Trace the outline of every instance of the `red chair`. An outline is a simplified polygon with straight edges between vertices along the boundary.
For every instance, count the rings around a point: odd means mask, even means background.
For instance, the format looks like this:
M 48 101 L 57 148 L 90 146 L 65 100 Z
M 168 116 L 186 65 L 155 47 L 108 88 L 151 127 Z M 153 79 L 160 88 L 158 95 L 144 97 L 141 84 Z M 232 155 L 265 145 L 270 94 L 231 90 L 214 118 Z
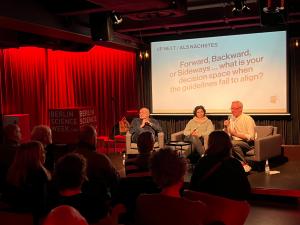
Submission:
M 0 211 L 0 224 L 3 225 L 33 225 L 33 217 L 31 213 L 22 213 L 16 212 Z
M 222 197 L 200 192 L 191 191 L 186 189 L 184 192 L 184 198 L 191 200 L 199 200 L 207 205 L 209 213 L 207 215 L 205 224 L 210 224 L 211 222 L 218 221 L 222 222 L 226 225 L 243 225 L 250 211 L 250 206 L 247 201 L 240 201 L 229 199 Z
M 137 202 L 136 213 L 135 217 L 136 219 L 135 224 L 138 225 L 202 225 L 204 221 L 206 216 L 209 212 L 205 204 L 199 201 L 191 201 L 187 199 L 178 197 L 171 197 L 166 195 L 156 194 L 143 194 L 138 197 Z

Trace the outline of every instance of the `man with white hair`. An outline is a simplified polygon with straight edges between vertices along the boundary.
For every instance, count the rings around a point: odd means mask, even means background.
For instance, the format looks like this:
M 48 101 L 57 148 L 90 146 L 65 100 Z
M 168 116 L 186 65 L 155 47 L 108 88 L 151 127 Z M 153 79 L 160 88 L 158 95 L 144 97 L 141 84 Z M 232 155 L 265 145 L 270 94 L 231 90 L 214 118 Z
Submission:
M 156 135 L 156 134 L 163 131 L 160 125 L 156 119 L 150 118 L 150 112 L 148 108 L 144 107 L 142 107 L 139 111 L 139 118 L 137 118 L 133 119 L 130 126 L 129 131 L 132 135 L 132 142 L 137 143 L 139 135 L 144 132 L 150 132 L 153 136 L 154 139 Z
M 228 118 L 230 119 L 224 121 L 225 131 L 230 135 L 232 139 L 233 149 L 233 154 L 237 155 L 244 163 L 244 167 L 245 171 L 252 170 L 246 163 L 244 156 L 254 145 L 255 133 L 254 129 L 256 125 L 252 117 L 243 113 L 243 106 L 242 102 L 238 101 L 233 101 L 231 105 L 231 111 L 232 115 Z
M 42 143 L 46 152 L 45 166 L 48 170 L 52 172 L 54 168 L 55 161 L 57 160 L 58 156 L 56 147 L 53 145 L 52 144 L 52 133 L 51 128 L 45 125 L 38 125 L 34 127 L 31 133 L 31 140 L 38 141 Z
M 38 125 L 33 128 L 31 135 L 31 140 L 33 140 L 38 141 L 42 143 L 44 147 L 47 147 L 47 145 L 52 144 L 52 133 L 50 127 L 49 127 L 45 125 Z

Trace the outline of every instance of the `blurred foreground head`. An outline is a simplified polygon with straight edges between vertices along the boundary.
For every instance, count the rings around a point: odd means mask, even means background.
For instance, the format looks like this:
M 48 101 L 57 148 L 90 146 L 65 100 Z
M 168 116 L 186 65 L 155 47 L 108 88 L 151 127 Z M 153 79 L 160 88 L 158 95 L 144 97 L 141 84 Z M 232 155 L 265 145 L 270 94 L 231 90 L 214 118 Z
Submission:
M 61 205 L 51 210 L 51 212 L 49 213 L 44 221 L 43 225 L 88 225 L 88 224 L 84 217 L 74 208 L 70 206 L 65 205 Z

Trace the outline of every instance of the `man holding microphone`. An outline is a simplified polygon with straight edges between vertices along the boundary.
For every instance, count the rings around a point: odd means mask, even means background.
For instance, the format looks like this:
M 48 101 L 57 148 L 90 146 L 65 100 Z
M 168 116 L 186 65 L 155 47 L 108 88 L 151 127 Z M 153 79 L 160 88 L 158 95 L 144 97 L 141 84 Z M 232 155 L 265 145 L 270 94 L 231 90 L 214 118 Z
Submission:
M 248 166 L 246 161 L 244 157 L 249 150 L 253 147 L 254 143 L 255 135 L 255 131 L 254 129 L 256 125 L 252 117 L 243 113 L 243 106 L 242 102 L 238 101 L 233 101 L 231 105 L 231 111 L 232 115 L 228 118 L 230 119 L 224 121 L 224 131 L 228 133 L 232 138 L 233 150 L 233 155 L 242 160 L 245 171 L 247 172 L 251 170 L 251 167 Z

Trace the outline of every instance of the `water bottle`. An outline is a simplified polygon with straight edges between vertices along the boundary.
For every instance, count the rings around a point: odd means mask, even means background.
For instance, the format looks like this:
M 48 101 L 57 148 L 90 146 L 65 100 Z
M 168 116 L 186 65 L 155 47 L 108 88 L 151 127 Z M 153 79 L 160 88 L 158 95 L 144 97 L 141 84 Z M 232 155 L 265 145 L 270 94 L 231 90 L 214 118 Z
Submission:
M 266 160 L 265 165 L 265 174 L 270 174 L 270 169 L 269 165 L 268 160 Z

